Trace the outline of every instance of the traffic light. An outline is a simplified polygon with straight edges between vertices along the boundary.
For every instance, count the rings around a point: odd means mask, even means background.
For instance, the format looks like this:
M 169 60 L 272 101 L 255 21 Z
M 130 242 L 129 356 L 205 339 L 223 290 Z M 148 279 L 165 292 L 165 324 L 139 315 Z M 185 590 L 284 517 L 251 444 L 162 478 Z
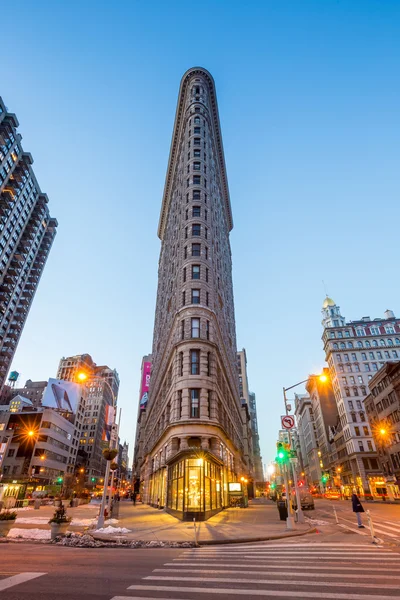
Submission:
M 281 442 L 277 442 L 277 454 L 276 461 L 282 464 L 286 463 L 288 461 L 289 455 L 287 448 L 287 445 Z
M 322 476 L 322 482 L 325 483 L 329 480 L 329 475 L 326 473 L 325 472 Z
M 270 489 L 275 489 L 276 485 L 276 484 L 272 482 L 270 485 Z
M 95 476 L 94 478 L 93 476 L 91 479 L 92 482 L 95 482 L 96 480 Z
M 59 483 L 59 484 L 63 482 L 63 477 L 59 476 L 57 479 L 57 483 Z

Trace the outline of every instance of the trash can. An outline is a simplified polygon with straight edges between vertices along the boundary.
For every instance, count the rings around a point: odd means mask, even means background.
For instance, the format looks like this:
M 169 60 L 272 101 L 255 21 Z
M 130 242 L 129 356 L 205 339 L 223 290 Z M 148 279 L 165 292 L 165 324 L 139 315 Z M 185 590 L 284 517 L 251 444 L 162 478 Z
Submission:
M 40 509 L 41 503 L 41 499 L 35 499 L 34 504 L 34 509 Z
M 285 500 L 278 500 L 277 503 L 280 519 L 281 521 L 285 521 L 286 520 L 288 516 L 288 512 Z

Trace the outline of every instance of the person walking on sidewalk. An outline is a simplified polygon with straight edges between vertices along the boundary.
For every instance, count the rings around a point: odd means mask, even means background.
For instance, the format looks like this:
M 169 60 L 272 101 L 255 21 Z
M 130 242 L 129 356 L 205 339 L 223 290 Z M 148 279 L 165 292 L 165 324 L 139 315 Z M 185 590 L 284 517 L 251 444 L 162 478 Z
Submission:
M 364 528 L 366 527 L 362 524 L 361 515 L 364 511 L 364 509 L 358 497 L 355 492 L 353 492 L 352 497 L 352 511 L 356 513 L 358 525 L 359 528 Z

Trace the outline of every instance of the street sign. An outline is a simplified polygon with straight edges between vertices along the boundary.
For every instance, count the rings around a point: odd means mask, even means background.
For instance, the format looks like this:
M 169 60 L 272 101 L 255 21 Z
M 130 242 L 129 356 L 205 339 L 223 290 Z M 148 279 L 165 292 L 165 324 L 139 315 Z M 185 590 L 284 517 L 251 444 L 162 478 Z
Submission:
M 281 423 L 283 428 L 289 430 L 287 429 L 291 429 L 294 427 L 295 423 L 294 417 L 289 415 L 283 415 L 285 416 L 281 416 Z
M 291 450 L 290 453 L 290 458 L 297 458 L 297 451 L 295 450 Z

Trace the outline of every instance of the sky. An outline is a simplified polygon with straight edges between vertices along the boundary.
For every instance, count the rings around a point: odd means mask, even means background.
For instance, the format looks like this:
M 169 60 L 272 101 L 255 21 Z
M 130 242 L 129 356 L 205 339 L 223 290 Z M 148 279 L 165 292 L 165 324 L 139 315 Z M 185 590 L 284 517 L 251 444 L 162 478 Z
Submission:
M 0 93 L 9 110 L 18 114 L 23 148 L 33 154 L 35 174 L 43 192 L 48 193 L 50 213 L 59 221 L 58 231 L 12 365 L 21 373 L 21 382 L 55 377 L 60 357 L 89 352 L 97 363 L 116 368 L 121 377 L 119 404 L 122 408 L 121 438 L 133 447 L 142 355 L 151 352 L 160 243 L 157 228 L 180 80 L 187 68 L 200 65 L 211 71 L 216 84 L 234 222 L 231 238 L 238 349 L 246 347 L 250 388 L 256 393 L 261 447 L 264 464 L 272 460 L 283 407 L 282 390 L 323 368 L 321 307 L 327 290 L 348 320 L 381 317 L 387 308 L 400 315 L 398 264 L 400 124 L 399 114 L 400 4 L 397 0 L 294 0 L 171 2 L 159 1 L 23 0 L 2 6 L 2 72 Z

